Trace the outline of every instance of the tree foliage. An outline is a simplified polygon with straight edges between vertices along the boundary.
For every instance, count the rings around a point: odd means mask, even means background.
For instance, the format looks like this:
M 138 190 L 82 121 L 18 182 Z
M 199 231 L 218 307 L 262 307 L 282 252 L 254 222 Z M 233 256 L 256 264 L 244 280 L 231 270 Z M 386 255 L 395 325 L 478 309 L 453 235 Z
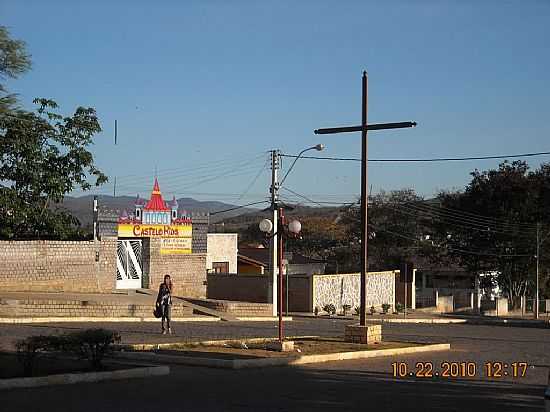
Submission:
M 20 75 L 28 71 L 31 65 L 30 55 L 27 53 L 24 41 L 12 39 L 7 28 L 0 25 L 0 114 L 5 114 L 14 109 L 16 102 L 16 95 L 9 92 L 3 82 L 8 79 L 15 79 Z
M 94 108 L 78 107 L 72 116 L 64 117 L 55 111 L 58 107 L 55 101 L 47 99 L 35 99 L 36 112 L 31 112 L 20 109 L 13 109 L 13 95 L 6 94 L 4 86 L 0 84 L 0 238 L 6 239 L 25 238 L 70 238 L 78 235 L 78 221 L 72 216 L 57 205 L 62 202 L 65 195 L 76 189 L 88 190 L 94 185 L 100 185 L 107 181 L 107 177 L 95 166 L 92 153 L 88 149 L 93 141 L 93 136 L 102 131 Z M 29 68 L 30 64 L 22 42 L 10 39 L 5 28 L 0 27 L 0 77 L 15 77 Z
M 436 255 L 439 262 L 454 262 L 475 273 L 494 271 L 499 272 L 498 283 L 505 294 L 514 299 L 532 290 L 535 276 L 536 234 L 536 225 L 540 222 L 542 229 L 550 227 L 550 217 L 546 211 L 550 209 L 550 165 L 544 165 L 532 172 L 524 161 L 503 162 L 498 168 L 485 171 L 476 170 L 471 173 L 472 179 L 463 192 L 443 192 L 438 196 L 442 212 L 433 223 L 434 247 L 437 251 Z M 541 272 L 546 273 L 550 257 L 548 253 L 541 253 Z

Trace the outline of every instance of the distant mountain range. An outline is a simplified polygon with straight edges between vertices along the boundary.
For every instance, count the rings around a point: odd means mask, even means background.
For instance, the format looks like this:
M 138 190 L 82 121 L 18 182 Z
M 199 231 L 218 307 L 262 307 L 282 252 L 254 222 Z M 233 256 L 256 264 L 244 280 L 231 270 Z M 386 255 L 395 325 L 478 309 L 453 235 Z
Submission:
M 79 197 L 71 197 L 67 196 L 59 206 L 68 210 L 74 216 L 79 219 L 82 226 L 87 226 L 92 224 L 93 220 L 93 195 L 87 195 Z M 197 213 L 211 213 L 233 208 L 238 206 L 218 201 L 199 201 L 192 198 L 185 197 L 177 199 L 179 205 L 179 209 Z M 135 197 L 131 196 L 119 196 L 115 197 L 106 195 L 100 195 L 98 200 L 101 207 L 111 210 L 117 210 L 121 212 L 125 209 L 128 213 L 132 213 L 134 209 Z M 217 222 L 229 218 L 257 211 L 256 209 L 250 208 L 240 208 L 235 210 L 222 213 L 211 216 L 211 222 Z

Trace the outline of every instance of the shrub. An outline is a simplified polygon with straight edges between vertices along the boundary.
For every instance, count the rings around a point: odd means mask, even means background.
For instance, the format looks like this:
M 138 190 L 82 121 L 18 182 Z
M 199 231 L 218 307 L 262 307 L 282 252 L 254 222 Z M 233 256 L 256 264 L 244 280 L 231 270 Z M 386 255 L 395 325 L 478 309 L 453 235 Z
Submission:
M 351 305 L 347 304 L 344 304 L 342 307 L 344 317 L 351 308 Z
M 336 313 L 336 309 L 334 305 L 335 304 L 329 303 L 331 304 L 326 304 L 322 309 L 330 315 L 332 315 Z
M 360 307 L 358 306 L 357 305 L 354 309 L 356 315 L 359 316 L 360 314 Z
M 371 315 L 374 315 L 376 311 L 374 305 L 371 305 L 370 310 Z
M 40 352 L 51 350 L 55 350 L 59 344 L 59 338 L 55 336 L 46 336 L 41 335 L 37 336 L 31 336 L 16 342 L 17 358 L 23 367 L 23 372 L 24 376 L 32 376 L 36 362 Z
M 403 312 L 404 308 L 404 305 L 401 303 L 396 303 L 395 307 L 397 312 L 399 313 Z
M 105 329 L 89 329 L 71 333 L 65 336 L 65 348 L 73 351 L 83 359 L 87 359 L 94 370 L 100 370 L 103 368 L 102 361 L 106 354 L 113 350 L 112 344 L 120 342 L 121 338 L 118 332 Z
M 382 304 L 382 309 L 384 314 L 387 314 L 389 309 L 391 305 L 387 303 L 383 303 L 385 304 Z

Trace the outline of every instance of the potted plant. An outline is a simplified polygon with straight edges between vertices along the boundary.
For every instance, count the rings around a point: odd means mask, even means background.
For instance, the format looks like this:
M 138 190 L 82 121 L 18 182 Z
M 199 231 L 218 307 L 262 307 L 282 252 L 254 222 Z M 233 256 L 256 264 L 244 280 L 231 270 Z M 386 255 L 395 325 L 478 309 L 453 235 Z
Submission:
M 385 304 L 382 304 L 382 308 L 383 314 L 387 314 L 389 309 L 391 305 L 387 303 L 383 303 Z
M 371 305 L 370 310 L 370 314 L 373 315 L 375 314 L 375 309 L 374 305 Z
M 397 304 L 396 302 L 395 308 L 397 313 L 399 313 L 403 312 L 404 308 L 404 305 L 402 303 L 398 302 Z
M 359 316 L 360 314 L 360 308 L 361 307 L 357 306 L 354 308 L 355 314 L 355 315 Z
M 318 316 L 319 311 L 319 307 L 317 306 L 315 306 L 314 311 L 314 315 L 317 316 Z
M 334 305 L 331 302 L 330 304 L 326 304 L 323 308 L 324 311 L 329 315 L 333 315 L 336 313 L 336 309 Z

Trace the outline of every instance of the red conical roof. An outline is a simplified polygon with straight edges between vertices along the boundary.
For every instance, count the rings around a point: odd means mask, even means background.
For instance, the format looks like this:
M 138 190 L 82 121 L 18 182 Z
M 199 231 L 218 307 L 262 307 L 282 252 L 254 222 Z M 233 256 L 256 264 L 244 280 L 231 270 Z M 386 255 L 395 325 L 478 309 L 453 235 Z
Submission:
M 153 190 L 150 199 L 144 208 L 144 210 L 165 211 L 169 211 L 162 197 L 157 178 L 155 178 Z

